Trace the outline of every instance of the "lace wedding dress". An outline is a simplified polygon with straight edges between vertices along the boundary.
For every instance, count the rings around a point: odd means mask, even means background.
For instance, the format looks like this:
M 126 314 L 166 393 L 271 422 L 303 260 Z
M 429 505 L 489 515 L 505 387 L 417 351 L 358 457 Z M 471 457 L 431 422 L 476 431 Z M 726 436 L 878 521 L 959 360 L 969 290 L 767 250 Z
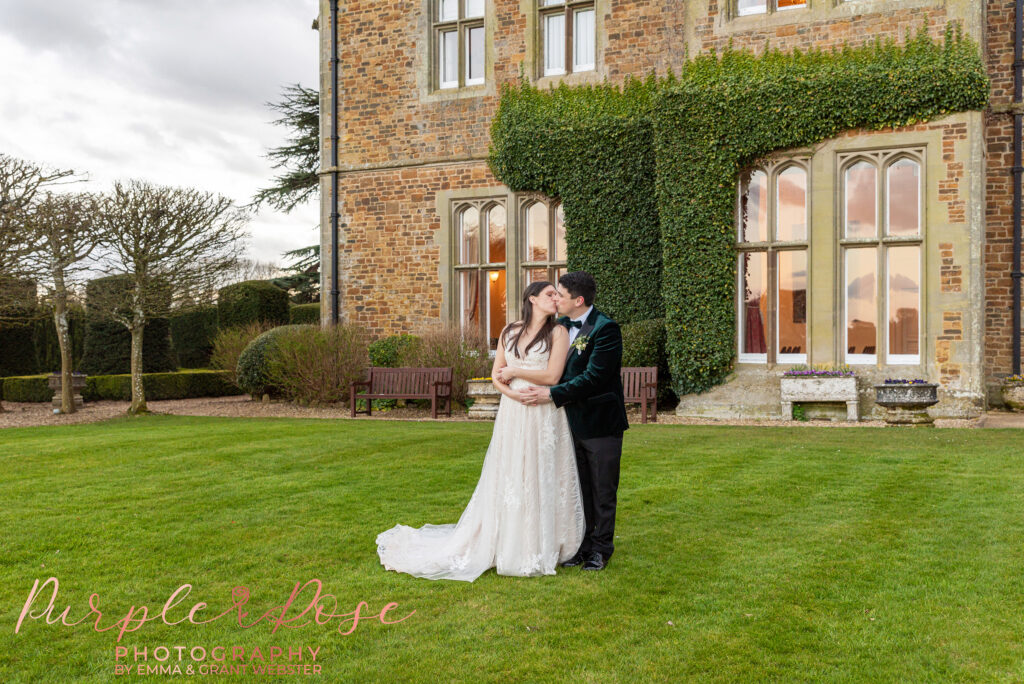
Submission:
M 456 524 L 428 525 L 416 529 L 400 524 L 378 535 L 376 542 L 383 567 L 422 578 L 472 581 L 494 566 L 498 575 L 525 576 L 553 575 L 558 563 L 575 555 L 582 541 L 585 523 L 581 494 L 571 435 L 564 409 L 555 408 L 551 402 L 528 407 L 502 394 L 489 447 L 484 458 L 481 475 L 471 499 Z M 538 370 L 546 369 L 549 353 L 534 348 L 521 360 L 507 349 L 506 362 L 513 367 Z M 533 384 L 516 377 L 511 384 L 512 389 L 522 389 Z

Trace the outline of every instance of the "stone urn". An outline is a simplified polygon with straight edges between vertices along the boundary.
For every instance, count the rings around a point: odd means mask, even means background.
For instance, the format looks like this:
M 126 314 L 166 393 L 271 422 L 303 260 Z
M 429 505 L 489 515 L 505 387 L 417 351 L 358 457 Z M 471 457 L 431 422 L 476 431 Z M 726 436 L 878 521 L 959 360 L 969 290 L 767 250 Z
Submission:
M 475 378 L 467 381 L 467 395 L 474 400 L 468 412 L 469 419 L 494 420 L 496 417 L 500 400 L 502 395 L 493 385 L 491 378 Z
M 81 408 L 84 402 L 81 393 L 86 384 L 87 375 L 84 373 L 72 372 L 72 381 L 73 401 L 76 408 Z M 52 406 L 59 409 L 61 406 L 61 391 L 62 377 L 61 373 L 51 373 L 48 378 L 48 387 L 55 391 L 52 401 Z
M 938 385 L 933 383 L 911 383 L 887 383 L 874 386 L 876 393 L 876 403 L 886 409 L 885 421 L 890 426 L 913 426 L 934 427 L 934 421 L 927 411 L 928 407 L 938 403 L 937 390 Z
M 1001 387 L 1001 395 L 1005 405 L 1008 409 L 1019 412 L 1024 411 L 1024 379 L 1019 376 L 1012 376 L 1003 380 Z

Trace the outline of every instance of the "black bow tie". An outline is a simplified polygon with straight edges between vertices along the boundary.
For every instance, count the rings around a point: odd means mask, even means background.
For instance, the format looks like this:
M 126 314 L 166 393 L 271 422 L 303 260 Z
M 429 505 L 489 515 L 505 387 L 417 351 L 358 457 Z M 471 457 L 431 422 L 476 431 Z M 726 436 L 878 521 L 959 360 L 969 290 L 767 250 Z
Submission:
M 567 328 L 582 328 L 583 322 L 581 321 L 571 320 L 566 317 L 559 321 Z

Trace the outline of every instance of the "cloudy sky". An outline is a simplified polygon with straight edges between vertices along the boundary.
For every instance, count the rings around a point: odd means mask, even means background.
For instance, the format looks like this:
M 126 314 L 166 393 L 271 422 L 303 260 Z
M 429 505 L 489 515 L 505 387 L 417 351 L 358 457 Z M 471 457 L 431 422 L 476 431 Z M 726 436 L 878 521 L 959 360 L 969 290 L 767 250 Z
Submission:
M 0 151 L 39 163 L 88 173 L 91 189 L 106 190 L 115 179 L 139 178 L 162 184 L 195 187 L 224 194 L 243 205 L 276 174 L 264 156 L 268 148 L 283 144 L 288 130 L 270 123 L 276 116 L 264 103 L 279 100 L 282 85 L 296 82 L 318 88 L 318 34 L 310 28 L 319 8 L 315 0 L 0 0 Z M 318 242 L 316 204 L 311 203 L 284 214 L 265 208 L 250 223 L 250 257 L 283 264 L 281 252 Z

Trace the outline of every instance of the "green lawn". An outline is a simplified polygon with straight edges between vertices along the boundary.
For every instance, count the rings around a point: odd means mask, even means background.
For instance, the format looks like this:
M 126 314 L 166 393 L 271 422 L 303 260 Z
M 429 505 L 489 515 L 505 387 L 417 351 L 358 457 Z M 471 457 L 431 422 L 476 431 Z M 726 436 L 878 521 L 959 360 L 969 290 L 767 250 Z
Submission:
M 227 611 L 236 584 L 250 588 L 249 620 L 286 601 L 294 585 L 317 577 L 338 600 L 323 607 L 341 615 L 365 600 L 373 614 L 395 601 L 392 619 L 416 612 L 396 625 L 363 620 L 349 636 L 340 620 L 272 631 L 268 620 L 245 630 L 226 617 L 206 625 L 148 623 L 119 642 L 129 648 L 167 646 L 319 647 L 320 681 L 611 682 L 682 681 L 873 682 L 1020 681 L 1024 678 L 1024 461 L 1020 432 L 1008 430 L 933 430 L 636 426 L 628 431 L 623 456 L 615 557 L 601 574 L 560 569 L 556 577 L 507 578 L 490 571 L 474 583 L 432 582 L 384 571 L 376 555 L 374 536 L 391 525 L 454 522 L 469 499 L 490 434 L 490 424 L 231 419 L 149 416 L 88 425 L 0 431 L 0 682 L 111 681 L 117 629 L 96 633 L 88 620 L 73 627 L 27 619 L 15 635 L 14 628 L 34 580 L 56 576 L 61 583 L 52 619 L 70 604 L 69 623 L 86 617 L 92 592 L 106 628 L 136 605 L 158 612 L 180 584 L 194 586 L 169 619 L 180 620 L 197 601 L 210 604 L 197 620 Z M 287 615 L 298 616 L 314 594 L 308 587 Z M 259 682 L 271 677 L 192 677 Z

